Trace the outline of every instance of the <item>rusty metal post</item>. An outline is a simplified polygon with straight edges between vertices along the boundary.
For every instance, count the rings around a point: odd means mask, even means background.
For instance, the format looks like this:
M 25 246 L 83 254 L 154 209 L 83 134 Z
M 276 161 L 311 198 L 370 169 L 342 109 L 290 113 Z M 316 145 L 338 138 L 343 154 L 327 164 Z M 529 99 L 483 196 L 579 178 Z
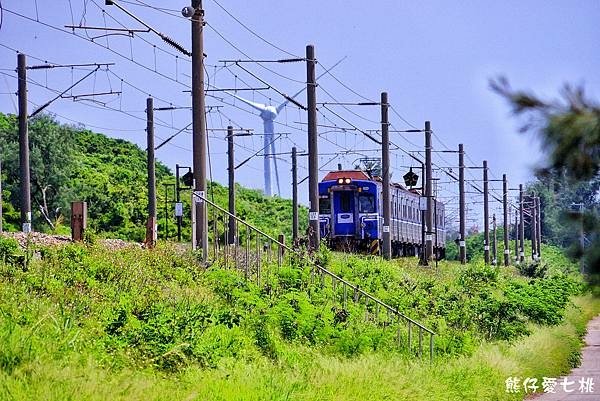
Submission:
M 87 202 L 76 201 L 71 203 L 71 233 L 72 241 L 83 241 L 84 239 L 85 231 L 87 227 Z

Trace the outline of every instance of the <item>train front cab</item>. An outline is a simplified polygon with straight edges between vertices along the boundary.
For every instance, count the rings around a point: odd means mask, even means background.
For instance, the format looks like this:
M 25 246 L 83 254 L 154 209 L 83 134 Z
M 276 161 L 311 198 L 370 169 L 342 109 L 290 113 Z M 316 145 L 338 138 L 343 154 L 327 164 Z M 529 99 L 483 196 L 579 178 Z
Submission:
M 378 241 L 379 230 L 377 185 L 373 181 L 361 180 L 354 180 L 347 178 L 339 178 L 334 181 L 323 182 L 319 184 L 320 200 L 320 224 L 322 237 L 327 238 L 332 248 L 349 251 L 368 249 L 373 241 Z

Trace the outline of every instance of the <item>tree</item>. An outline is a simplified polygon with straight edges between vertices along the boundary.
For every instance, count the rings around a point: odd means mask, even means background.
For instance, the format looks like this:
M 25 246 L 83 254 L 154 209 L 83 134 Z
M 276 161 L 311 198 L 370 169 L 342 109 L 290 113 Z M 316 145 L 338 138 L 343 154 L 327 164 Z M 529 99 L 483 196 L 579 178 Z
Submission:
M 509 101 L 515 114 L 525 116 L 526 121 L 521 130 L 534 132 L 540 137 L 543 148 L 549 154 L 547 165 L 537 172 L 539 183 L 536 188 L 541 195 L 545 230 L 551 230 L 552 238 L 564 246 L 574 244 L 578 226 L 582 227 L 591 243 L 582 257 L 586 258 L 593 273 L 600 273 L 600 235 L 598 192 L 600 187 L 600 106 L 586 97 L 583 89 L 565 85 L 561 92 L 561 100 L 546 101 L 529 92 L 513 90 L 506 79 L 502 77 L 491 82 L 491 88 Z M 575 214 L 568 209 L 572 203 L 583 203 L 585 212 Z

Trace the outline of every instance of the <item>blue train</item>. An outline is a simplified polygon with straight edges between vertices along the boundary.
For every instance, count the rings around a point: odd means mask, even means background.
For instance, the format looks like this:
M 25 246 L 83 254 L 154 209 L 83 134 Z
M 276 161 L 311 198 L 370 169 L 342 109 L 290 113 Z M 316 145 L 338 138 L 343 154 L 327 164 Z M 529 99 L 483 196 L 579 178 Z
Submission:
M 325 239 L 331 248 L 351 252 L 363 252 L 378 253 L 382 237 L 383 223 L 382 196 L 382 180 L 378 177 L 373 177 L 361 170 L 337 170 L 327 174 L 319 184 L 319 217 L 321 238 Z M 391 219 L 390 230 L 393 256 L 414 256 L 420 253 L 422 245 L 421 213 L 419 208 L 420 194 L 414 190 L 408 190 L 399 184 L 392 184 L 390 193 L 391 201 Z M 434 233 L 432 239 L 434 246 L 434 254 L 439 258 L 444 258 L 446 233 L 445 227 L 444 204 L 434 201 Z

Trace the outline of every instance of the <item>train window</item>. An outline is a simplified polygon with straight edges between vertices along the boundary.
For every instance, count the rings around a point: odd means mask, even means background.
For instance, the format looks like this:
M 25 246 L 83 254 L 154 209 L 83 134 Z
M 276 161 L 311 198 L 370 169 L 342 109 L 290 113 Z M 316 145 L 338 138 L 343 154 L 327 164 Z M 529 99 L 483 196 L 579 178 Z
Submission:
M 360 193 L 358 198 L 359 202 L 359 212 L 362 213 L 373 213 L 376 211 L 375 208 L 375 198 L 373 194 Z
M 344 213 L 348 213 L 353 212 L 351 209 L 351 197 L 352 197 L 354 193 L 349 191 L 344 191 L 340 192 L 340 211 L 338 212 Z
M 319 201 L 319 213 L 322 214 L 330 214 L 331 212 L 331 202 L 330 198 L 320 198 Z

